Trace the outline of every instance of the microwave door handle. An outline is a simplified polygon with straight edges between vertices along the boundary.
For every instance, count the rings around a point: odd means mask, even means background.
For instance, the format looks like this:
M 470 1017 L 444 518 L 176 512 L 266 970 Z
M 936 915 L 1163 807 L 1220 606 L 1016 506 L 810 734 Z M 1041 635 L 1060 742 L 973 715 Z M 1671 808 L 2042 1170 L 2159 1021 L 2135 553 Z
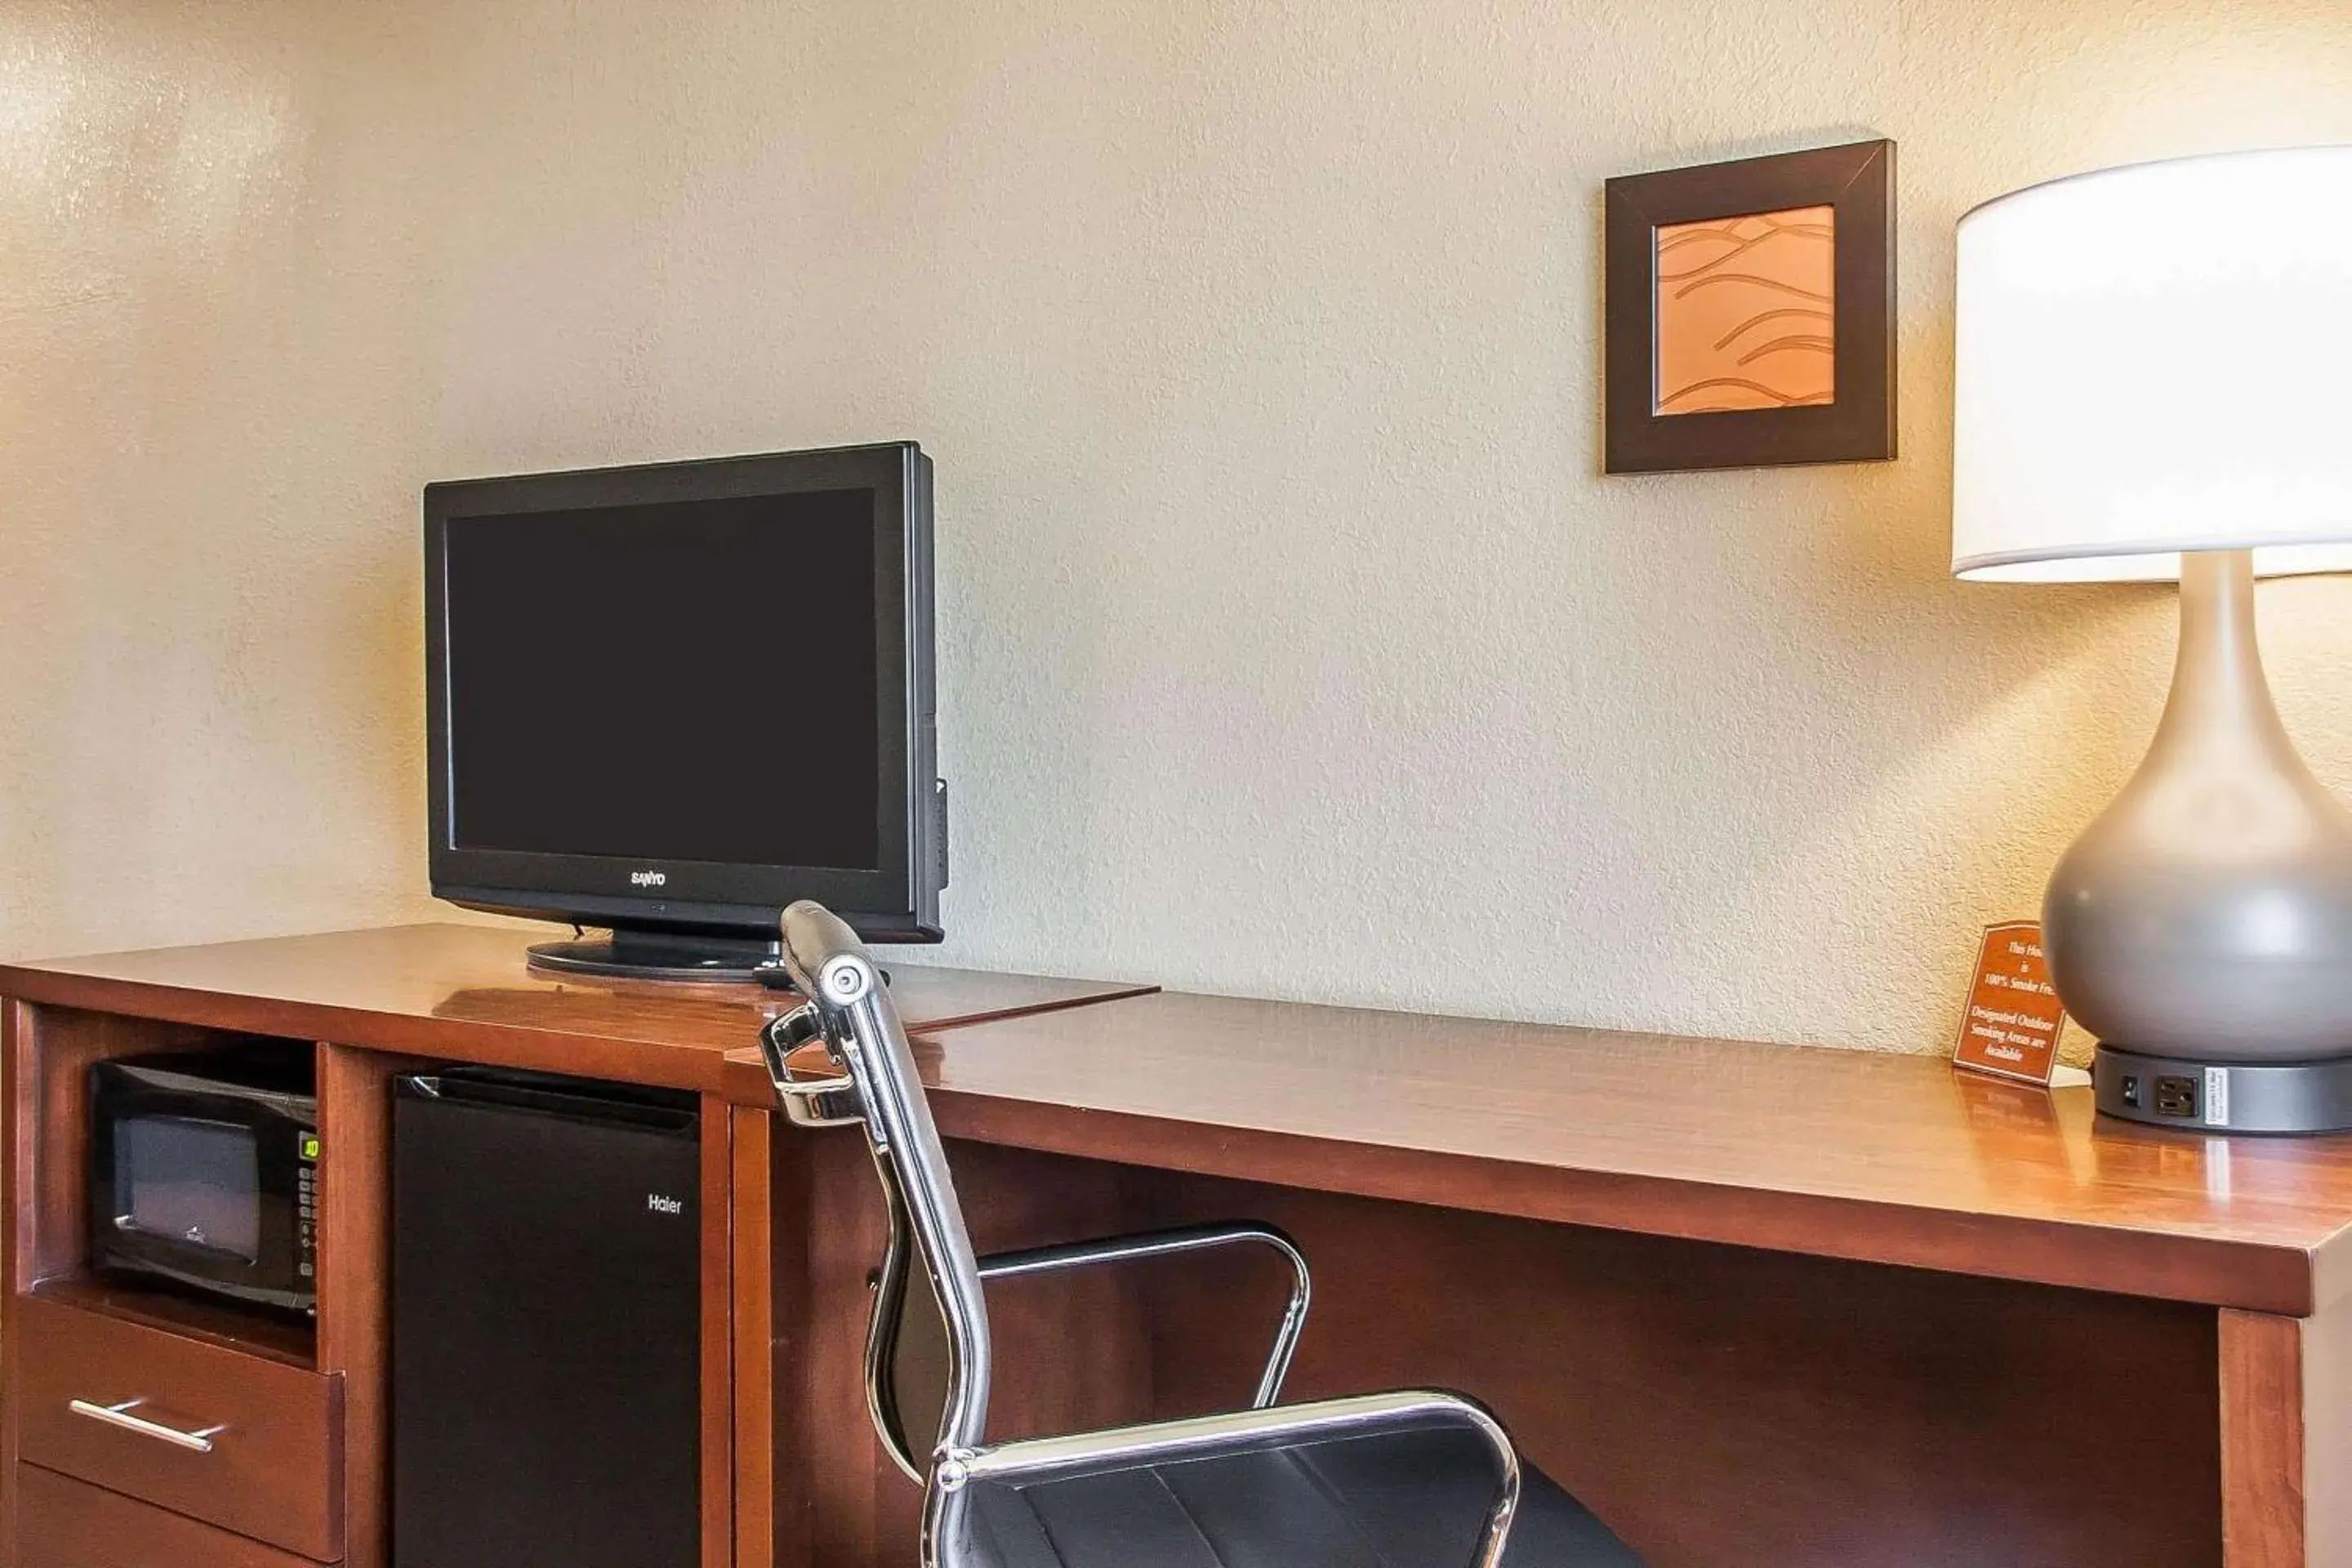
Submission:
M 145 1403 L 144 1398 L 135 1398 L 110 1405 L 101 1405 L 78 1398 L 68 1401 L 68 1410 L 73 1414 L 197 1453 L 213 1452 L 213 1438 L 226 1429 L 224 1424 L 189 1432 L 131 1413 Z

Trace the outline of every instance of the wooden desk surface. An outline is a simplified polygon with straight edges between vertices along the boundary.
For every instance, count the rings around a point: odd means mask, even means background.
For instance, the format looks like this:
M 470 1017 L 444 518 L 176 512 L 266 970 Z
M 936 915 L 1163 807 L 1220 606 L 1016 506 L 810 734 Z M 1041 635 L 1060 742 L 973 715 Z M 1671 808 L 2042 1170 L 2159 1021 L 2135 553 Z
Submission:
M 516 929 L 448 923 L 426 924 L 0 965 L 0 994 L 47 1005 L 128 1013 L 209 1027 L 271 1034 L 515 1067 L 602 1076 L 714 1093 L 730 1079 L 722 1061 L 729 1050 L 755 1045 L 762 1023 L 795 999 L 751 985 L 654 984 L 545 974 L 527 968 L 523 949 L 540 937 Z M 929 1028 L 1139 994 L 1152 988 L 900 963 L 887 963 L 905 1017 Z
M 2095 1120 L 2087 1090 L 2035 1091 L 1955 1074 L 1939 1060 L 1150 992 L 1151 988 L 927 967 L 889 962 L 895 989 L 950 1135 L 1143 1165 L 1543 1219 L 2305 1316 L 2352 1291 L 2352 1140 L 2215 1140 Z M 661 986 L 541 976 L 523 965 L 523 931 L 446 923 L 0 965 L 0 993 L 30 1002 L 686 1088 L 764 1110 L 772 1104 L 754 1044 L 756 1028 L 787 999 L 747 987 Z
M 2343 1294 L 2352 1268 L 2352 1138 L 2215 1140 L 2095 1119 L 2088 1089 L 2043 1092 L 1957 1073 L 1937 1058 L 1661 1037 L 1161 993 L 1093 1007 L 917 1036 L 942 1131 L 969 1139 L 1289 1185 L 1792 1251 L 2303 1315 Z M 755 1050 L 733 1056 L 734 1096 L 751 1100 L 767 1091 Z

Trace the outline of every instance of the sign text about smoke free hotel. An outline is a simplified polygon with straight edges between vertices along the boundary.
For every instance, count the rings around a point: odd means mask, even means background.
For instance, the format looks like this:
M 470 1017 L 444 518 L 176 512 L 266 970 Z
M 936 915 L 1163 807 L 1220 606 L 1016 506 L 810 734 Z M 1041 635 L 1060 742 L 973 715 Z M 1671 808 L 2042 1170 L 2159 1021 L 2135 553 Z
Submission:
M 2024 921 L 1991 926 L 1986 932 L 1954 1055 L 1957 1066 L 2046 1086 L 2054 1071 L 2064 1012 L 2048 975 L 2039 922 Z

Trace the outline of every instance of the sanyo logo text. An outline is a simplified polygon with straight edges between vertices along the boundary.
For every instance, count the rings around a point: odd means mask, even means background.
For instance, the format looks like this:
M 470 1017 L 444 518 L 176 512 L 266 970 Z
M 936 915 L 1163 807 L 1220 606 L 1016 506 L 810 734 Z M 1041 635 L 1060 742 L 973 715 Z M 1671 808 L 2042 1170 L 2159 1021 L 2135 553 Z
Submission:
M 667 874 L 658 870 L 640 870 L 631 873 L 630 880 L 633 886 L 659 888 L 667 884 Z
M 679 1215 L 683 1211 L 682 1200 L 656 1194 L 647 1194 L 646 1205 L 648 1211 L 667 1215 Z

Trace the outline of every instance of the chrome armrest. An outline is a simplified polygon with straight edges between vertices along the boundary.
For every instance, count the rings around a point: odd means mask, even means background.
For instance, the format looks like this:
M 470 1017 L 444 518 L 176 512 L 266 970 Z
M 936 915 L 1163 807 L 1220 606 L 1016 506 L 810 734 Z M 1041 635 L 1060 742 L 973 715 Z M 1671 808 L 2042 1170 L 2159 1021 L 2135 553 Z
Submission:
M 760 1034 L 761 1051 L 771 1080 L 790 1121 L 803 1127 L 824 1127 L 859 1123 L 866 1119 L 854 1079 L 845 1068 L 835 1073 L 806 1077 L 795 1072 L 788 1060 L 793 1052 L 814 1041 L 824 1041 L 829 1059 L 840 1068 L 840 1056 L 825 1031 L 821 1011 L 814 1003 L 806 1003 L 771 1020 Z
M 1307 1258 L 1294 1241 L 1277 1227 L 1251 1221 L 1200 1225 L 1005 1252 L 979 1258 L 979 1274 L 983 1282 L 1099 1264 L 1149 1259 L 1230 1246 L 1253 1245 L 1266 1247 L 1286 1258 L 1294 1273 L 1292 1289 L 1253 1402 L 1253 1410 L 1273 1406 L 1292 1363 L 1310 1304 L 1312 1281 Z
M 1433 1424 L 1468 1426 L 1485 1439 L 1495 1458 L 1500 1478 L 1496 1500 L 1488 1513 L 1472 1568 L 1499 1568 L 1522 1489 L 1520 1465 L 1515 1446 L 1496 1417 L 1475 1401 L 1443 1391 L 1416 1390 L 1351 1396 L 1284 1406 L 1171 1420 L 1059 1436 L 1018 1440 L 980 1448 L 947 1448 L 939 1455 L 933 1474 L 937 1489 L 951 1497 L 976 1483 L 1030 1483 L 1155 1464 L 1226 1457 L 1306 1442 L 1366 1436 Z

